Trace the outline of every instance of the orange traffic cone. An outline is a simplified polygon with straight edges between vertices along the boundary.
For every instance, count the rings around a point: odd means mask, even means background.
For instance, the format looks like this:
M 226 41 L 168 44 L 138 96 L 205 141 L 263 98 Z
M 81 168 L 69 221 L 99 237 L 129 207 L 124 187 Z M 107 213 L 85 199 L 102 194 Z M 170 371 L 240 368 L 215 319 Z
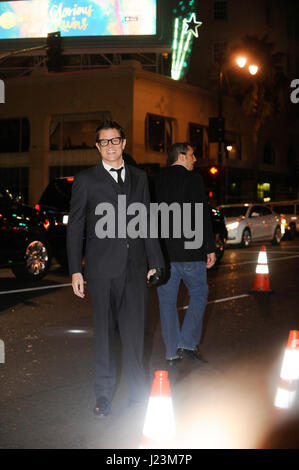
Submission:
M 256 272 L 253 289 L 249 292 L 254 293 L 270 293 L 274 292 L 270 289 L 269 272 L 267 258 L 266 247 L 263 245 L 260 250 L 257 264 L 256 268 Z
M 280 379 L 276 394 L 275 400 L 274 404 L 276 408 L 290 409 L 294 402 L 296 394 L 296 390 L 298 385 L 299 375 L 299 330 L 290 330 L 289 336 L 286 350 L 284 356 L 280 375 Z
M 142 439 L 140 447 L 141 449 L 152 448 L 164 448 L 170 444 L 175 435 L 175 422 L 169 383 L 168 376 L 168 372 L 163 370 L 157 370 L 155 374 L 146 414 Z

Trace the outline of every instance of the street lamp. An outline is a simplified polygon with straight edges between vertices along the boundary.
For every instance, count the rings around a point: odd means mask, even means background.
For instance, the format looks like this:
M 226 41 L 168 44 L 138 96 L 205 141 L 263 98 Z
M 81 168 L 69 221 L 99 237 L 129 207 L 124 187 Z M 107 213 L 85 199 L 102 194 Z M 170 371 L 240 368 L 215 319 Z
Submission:
M 224 135 L 224 130 L 225 128 L 223 116 L 223 65 L 224 65 L 221 59 L 219 63 L 218 84 L 218 130 L 219 128 L 218 137 L 218 164 L 221 170 L 221 175 L 223 172 L 222 163 L 222 143 L 225 137 L 220 137 L 220 131 L 222 131 L 222 135 Z M 236 62 L 239 68 L 244 68 L 248 61 L 248 58 L 244 55 L 237 57 Z M 256 75 L 259 69 L 258 65 L 251 63 L 248 68 L 249 73 L 252 75 Z M 221 184 L 220 187 L 221 193 L 223 190 L 223 184 Z M 233 148 L 227 148 L 227 151 L 231 151 Z
M 238 58 L 237 56 L 236 62 L 239 68 L 244 68 L 248 61 L 247 57 L 243 56 L 239 56 Z M 256 75 L 259 69 L 258 65 L 252 63 L 248 66 L 248 70 L 251 75 Z
M 245 66 L 247 62 L 247 58 L 245 57 L 238 57 L 236 60 L 237 65 L 241 68 L 245 68 L 243 67 Z
M 258 71 L 258 66 L 256 65 L 250 65 L 249 67 L 249 71 L 251 75 L 256 75 L 256 74 Z

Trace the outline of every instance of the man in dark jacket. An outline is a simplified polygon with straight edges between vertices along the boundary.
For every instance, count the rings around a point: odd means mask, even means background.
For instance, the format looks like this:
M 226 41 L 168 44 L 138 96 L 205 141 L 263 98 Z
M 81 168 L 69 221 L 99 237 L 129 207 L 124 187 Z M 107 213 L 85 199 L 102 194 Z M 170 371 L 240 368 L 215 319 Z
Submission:
M 79 297 L 84 298 L 84 282 L 82 266 L 82 252 L 84 231 L 86 227 L 85 277 L 93 306 L 94 316 L 95 385 L 96 403 L 94 410 L 96 417 L 106 416 L 110 410 L 110 404 L 116 387 L 116 366 L 114 344 L 115 324 L 118 324 L 122 345 L 123 358 L 128 380 L 130 400 L 135 402 L 145 398 L 146 386 L 143 365 L 143 352 L 145 321 L 148 295 L 146 281 L 156 272 L 156 268 L 164 268 L 164 262 L 158 240 L 138 237 L 130 237 L 127 231 L 128 224 L 127 207 L 132 203 L 138 202 L 149 209 L 150 200 L 146 174 L 141 170 L 124 162 L 123 155 L 126 141 L 122 127 L 117 122 L 109 121 L 103 123 L 96 131 L 96 146 L 101 157 L 98 164 L 79 173 L 75 178 L 73 186 L 67 234 L 67 243 L 69 267 L 74 293 Z M 112 227 L 111 236 L 104 230 L 106 226 Z M 106 217 L 99 216 L 106 212 Z
M 174 143 L 170 149 L 168 159 L 168 168 L 158 176 L 156 183 L 156 192 L 157 202 L 170 204 L 178 203 L 182 209 L 189 203 L 192 224 L 196 221 L 195 210 L 198 203 L 202 203 L 202 226 L 194 228 L 197 236 L 200 228 L 202 235 L 202 246 L 188 244 L 185 233 L 180 237 L 174 234 L 174 218 L 172 222 L 173 232 L 169 234 L 169 238 L 162 239 L 164 254 L 169 264 L 170 271 L 168 281 L 158 288 L 162 332 L 166 350 L 166 359 L 169 365 L 177 364 L 184 355 L 196 360 L 203 360 L 197 348 L 201 337 L 203 317 L 208 295 L 208 288 L 206 276 L 206 269 L 212 267 L 216 260 L 213 230 L 206 200 L 203 181 L 200 175 L 193 170 L 196 159 L 190 144 L 186 143 Z M 182 327 L 180 327 L 177 309 L 177 295 L 181 279 L 188 289 L 190 299 L 189 304 Z M 183 218 L 187 215 L 182 210 Z

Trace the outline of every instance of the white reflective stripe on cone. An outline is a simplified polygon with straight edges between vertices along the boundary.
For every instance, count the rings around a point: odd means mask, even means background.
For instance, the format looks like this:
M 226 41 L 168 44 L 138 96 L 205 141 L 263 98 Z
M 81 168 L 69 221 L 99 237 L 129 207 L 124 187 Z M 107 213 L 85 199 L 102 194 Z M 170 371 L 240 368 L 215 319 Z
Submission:
M 267 264 L 267 255 L 266 251 L 260 251 L 259 253 L 258 260 L 258 264 Z
M 287 409 L 291 408 L 294 402 L 296 394 L 296 391 L 292 390 L 288 390 L 278 387 L 275 399 L 275 404 L 274 402 L 275 407 Z
M 269 274 L 268 265 L 262 265 L 258 264 L 256 268 L 256 273 L 259 274 Z
M 298 380 L 299 378 L 299 349 L 286 349 L 285 352 L 281 371 L 281 375 L 280 377 L 285 380 Z
M 144 436 L 145 436 L 155 441 L 172 439 L 175 435 L 175 426 L 174 415 L 171 397 L 150 397 L 146 414 L 143 432 Z

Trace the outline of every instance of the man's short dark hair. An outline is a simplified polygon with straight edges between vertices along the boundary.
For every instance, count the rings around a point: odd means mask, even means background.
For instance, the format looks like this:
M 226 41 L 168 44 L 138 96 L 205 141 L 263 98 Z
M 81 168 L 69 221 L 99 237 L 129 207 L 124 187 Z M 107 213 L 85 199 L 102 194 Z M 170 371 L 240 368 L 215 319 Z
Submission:
M 191 146 L 191 144 L 187 142 L 177 142 L 172 145 L 168 153 L 167 166 L 169 166 L 176 162 L 180 153 L 186 154 L 188 150 L 188 146 Z
M 121 127 L 122 126 L 115 121 L 111 120 L 105 120 L 100 123 L 96 130 L 96 143 L 99 139 L 99 135 L 101 130 L 106 129 L 116 129 L 119 131 L 121 139 L 125 139 L 125 136 L 124 129 Z

